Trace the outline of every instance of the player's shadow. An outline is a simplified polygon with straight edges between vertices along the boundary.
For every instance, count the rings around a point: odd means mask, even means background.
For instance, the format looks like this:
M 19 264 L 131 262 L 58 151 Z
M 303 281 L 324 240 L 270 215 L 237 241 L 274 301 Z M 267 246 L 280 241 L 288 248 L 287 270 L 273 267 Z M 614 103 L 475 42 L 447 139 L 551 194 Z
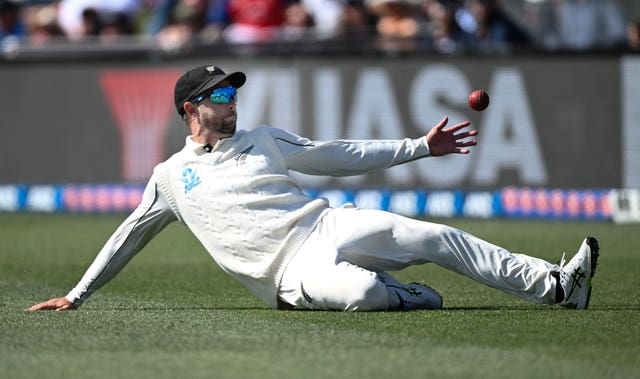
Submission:
M 231 306 L 196 306 L 192 307 L 184 306 L 186 307 L 156 306 L 147 306 L 145 307 L 113 307 L 108 309 L 112 311 L 217 311 L 226 310 L 249 311 L 247 310 L 256 311 L 271 311 L 271 309 L 257 306 L 253 307 Z M 100 309 L 105 310 L 106 308 Z
M 107 309 L 111 311 L 216 311 L 261 311 L 270 312 L 274 311 L 281 312 L 319 312 L 340 313 L 343 311 L 321 310 L 314 310 L 305 308 L 279 309 L 278 310 L 260 306 L 184 306 L 180 307 L 162 306 L 148 306 L 132 307 L 114 307 L 95 309 L 102 311 Z M 568 310 L 558 306 L 543 306 L 545 305 L 533 306 L 522 305 L 508 306 L 502 305 L 500 306 L 455 306 L 432 310 L 413 310 L 404 312 L 447 312 L 480 311 L 500 312 L 509 311 L 566 311 Z M 591 306 L 585 311 L 640 311 L 640 304 L 629 304 L 631 305 L 611 306 L 605 306 L 601 307 Z M 398 311 L 387 311 L 390 313 L 394 313 Z M 92 310 L 87 307 L 86 310 Z
M 445 307 L 440 310 L 445 311 L 521 311 L 544 310 L 548 310 L 553 308 L 549 307 L 542 307 L 512 306 L 461 306 L 459 307 Z

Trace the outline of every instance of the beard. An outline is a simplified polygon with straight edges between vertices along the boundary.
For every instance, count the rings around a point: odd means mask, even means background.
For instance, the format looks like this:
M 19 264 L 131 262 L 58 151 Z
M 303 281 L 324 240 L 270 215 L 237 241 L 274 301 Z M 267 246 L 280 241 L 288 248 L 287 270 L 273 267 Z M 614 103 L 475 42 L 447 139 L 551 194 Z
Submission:
M 231 136 L 235 133 L 236 129 L 236 122 L 237 118 L 234 112 L 233 114 L 229 114 L 223 117 L 216 117 L 212 115 L 206 115 L 202 117 L 201 121 L 201 125 L 203 125 L 207 128 L 219 134 Z
M 235 116 L 231 119 L 222 119 L 218 128 L 216 131 L 222 134 L 226 134 L 230 136 L 234 134 L 236 130 L 236 120 Z

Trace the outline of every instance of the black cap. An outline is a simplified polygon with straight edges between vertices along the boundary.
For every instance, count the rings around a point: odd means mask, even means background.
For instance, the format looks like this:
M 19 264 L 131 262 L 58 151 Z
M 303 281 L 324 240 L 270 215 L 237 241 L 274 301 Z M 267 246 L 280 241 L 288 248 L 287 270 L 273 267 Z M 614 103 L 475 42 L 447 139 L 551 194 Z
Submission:
M 202 65 L 189 70 L 179 78 L 175 85 L 174 96 L 175 106 L 177 111 L 181 117 L 186 113 L 183 107 L 184 103 L 205 92 L 224 80 L 228 80 L 232 86 L 239 88 L 246 82 L 246 75 L 242 72 L 235 72 L 228 74 L 218 67 L 213 65 Z

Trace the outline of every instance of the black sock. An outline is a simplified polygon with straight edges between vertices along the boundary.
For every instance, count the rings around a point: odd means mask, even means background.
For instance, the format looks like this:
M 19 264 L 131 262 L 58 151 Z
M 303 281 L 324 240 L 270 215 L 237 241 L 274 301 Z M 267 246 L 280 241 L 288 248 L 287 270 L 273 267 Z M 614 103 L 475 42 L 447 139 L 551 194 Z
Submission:
M 552 272 L 551 274 L 556 280 L 556 292 L 555 299 L 556 303 L 559 303 L 563 301 L 565 296 L 565 293 L 560 282 L 560 273 L 558 272 Z

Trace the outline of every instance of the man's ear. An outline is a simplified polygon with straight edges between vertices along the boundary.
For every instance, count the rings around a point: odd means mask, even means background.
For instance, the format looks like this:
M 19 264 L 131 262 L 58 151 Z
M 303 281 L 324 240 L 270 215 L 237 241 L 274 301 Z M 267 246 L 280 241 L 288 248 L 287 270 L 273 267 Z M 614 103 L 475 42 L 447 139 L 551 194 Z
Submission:
M 183 109 L 184 109 L 187 115 L 191 117 L 195 115 L 197 111 L 196 112 L 196 108 L 193 103 L 187 102 L 186 101 L 183 105 Z

